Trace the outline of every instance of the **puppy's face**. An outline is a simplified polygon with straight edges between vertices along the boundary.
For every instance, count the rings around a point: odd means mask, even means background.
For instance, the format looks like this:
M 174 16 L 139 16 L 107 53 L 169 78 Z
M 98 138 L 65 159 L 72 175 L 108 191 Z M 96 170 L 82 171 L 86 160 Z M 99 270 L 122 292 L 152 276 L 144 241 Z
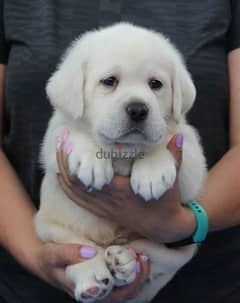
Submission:
M 153 144 L 158 142 L 165 137 L 166 131 L 166 122 L 171 114 L 172 106 L 171 99 L 172 95 L 170 71 L 170 67 L 155 47 L 147 47 L 148 49 L 141 50 L 141 45 L 129 44 L 124 45 L 117 45 L 109 46 L 94 57 L 89 63 L 85 94 L 86 96 L 85 116 L 91 125 L 98 142 L 112 144 L 110 143 L 143 144 Z
M 50 99 L 54 105 L 77 119 L 83 119 L 88 125 L 96 141 L 101 144 L 112 144 L 119 143 L 131 145 L 151 145 L 159 143 L 165 139 L 168 132 L 168 122 L 173 119 L 177 122 L 191 106 L 195 97 L 195 90 L 190 77 L 183 64 L 180 56 L 174 47 L 161 35 L 144 29 L 127 24 L 121 24 L 98 31 L 86 34 L 71 48 L 57 71 L 50 80 L 47 89 Z

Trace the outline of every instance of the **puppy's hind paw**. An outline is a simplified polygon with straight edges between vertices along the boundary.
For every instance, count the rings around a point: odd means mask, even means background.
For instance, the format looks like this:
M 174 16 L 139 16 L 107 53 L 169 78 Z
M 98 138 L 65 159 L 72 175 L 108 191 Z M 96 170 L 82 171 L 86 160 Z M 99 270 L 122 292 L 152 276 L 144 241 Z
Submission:
M 111 246 L 106 249 L 105 254 L 105 259 L 108 267 L 112 274 L 115 279 L 115 285 L 118 286 L 122 286 L 133 282 L 136 276 L 136 260 L 128 249 L 122 246 Z

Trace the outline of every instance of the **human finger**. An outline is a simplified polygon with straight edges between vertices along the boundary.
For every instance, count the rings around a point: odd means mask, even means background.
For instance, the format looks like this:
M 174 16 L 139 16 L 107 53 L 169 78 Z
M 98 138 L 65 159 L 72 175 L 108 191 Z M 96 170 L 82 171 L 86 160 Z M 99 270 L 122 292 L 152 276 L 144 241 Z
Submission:
M 177 170 L 179 170 L 182 160 L 182 154 L 183 148 L 184 138 L 182 134 L 175 134 L 170 140 L 167 145 L 168 150 L 171 152 L 175 159 L 176 163 Z

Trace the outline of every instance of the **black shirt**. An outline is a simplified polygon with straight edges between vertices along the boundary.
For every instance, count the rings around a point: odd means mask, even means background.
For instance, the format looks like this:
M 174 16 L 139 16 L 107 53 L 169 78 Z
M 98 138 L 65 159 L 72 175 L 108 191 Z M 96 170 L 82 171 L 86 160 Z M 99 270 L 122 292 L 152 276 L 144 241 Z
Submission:
M 39 148 L 52 110 L 46 98 L 45 89 L 46 81 L 54 70 L 61 55 L 72 40 L 87 30 L 124 20 L 162 32 L 172 40 L 183 54 L 197 88 L 197 99 L 194 107 L 188 117 L 190 122 L 197 128 L 201 136 L 209 167 L 218 161 L 228 149 L 228 125 L 229 103 L 227 53 L 240 46 L 240 0 L 203 0 L 199 1 L 183 0 L 151 0 L 139 1 L 93 0 L 89 1 L 73 0 L 30 0 L 0 0 L 1 5 L 0 44 L 0 62 L 8 64 L 5 94 L 4 129 L 4 148 L 7 155 L 31 197 L 37 206 L 39 198 L 39 188 L 42 175 L 39 165 Z M 162 293 L 158 300 L 162 302 L 199 302 L 203 299 L 211 299 L 211 303 L 218 297 L 214 292 L 218 290 L 222 300 L 227 292 L 236 288 L 240 266 L 240 228 L 236 227 L 225 231 L 211 234 L 197 257 L 188 265 L 181 272 Z M 228 290 L 224 292 L 224 287 L 229 285 Z

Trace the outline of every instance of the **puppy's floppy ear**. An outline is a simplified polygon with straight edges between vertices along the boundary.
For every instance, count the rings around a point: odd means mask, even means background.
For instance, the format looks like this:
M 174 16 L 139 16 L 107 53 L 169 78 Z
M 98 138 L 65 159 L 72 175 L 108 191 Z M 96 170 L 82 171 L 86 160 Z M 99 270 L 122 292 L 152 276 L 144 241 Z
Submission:
M 69 115 L 75 119 L 82 117 L 84 108 L 84 92 L 86 61 L 86 57 L 84 53 L 81 48 L 81 39 L 75 42 L 68 50 L 62 61 L 59 65 L 57 71 L 52 75 L 47 84 L 46 90 L 48 98 L 53 106 L 58 109 Z
M 183 62 L 180 61 L 175 65 L 173 75 L 172 89 L 173 91 L 173 115 L 175 120 L 178 121 L 180 120 L 181 116 L 185 115 L 190 109 L 193 105 L 195 100 L 196 94 L 196 90 L 191 77 L 185 66 Z

